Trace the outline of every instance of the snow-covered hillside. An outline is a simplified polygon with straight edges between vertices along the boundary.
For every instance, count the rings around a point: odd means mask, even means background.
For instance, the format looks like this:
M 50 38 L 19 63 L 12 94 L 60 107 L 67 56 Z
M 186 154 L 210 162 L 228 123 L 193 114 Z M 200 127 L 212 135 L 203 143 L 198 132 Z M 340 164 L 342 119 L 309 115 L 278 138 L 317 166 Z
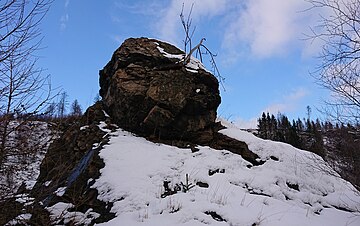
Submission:
M 228 128 L 219 131 L 228 136 L 246 142 L 250 150 L 258 154 L 265 163 L 254 167 L 240 156 L 225 150 L 219 151 L 208 147 L 198 146 L 196 152 L 162 144 L 157 144 L 119 129 L 115 133 L 105 129 L 111 136 L 110 142 L 99 152 L 105 163 L 105 167 L 101 169 L 101 176 L 91 186 L 99 191 L 99 199 L 113 204 L 111 211 L 116 213 L 116 218 L 100 225 L 202 225 L 277 226 L 332 225 L 336 226 L 347 225 L 360 226 L 360 195 L 351 184 L 339 178 L 338 174 L 328 168 L 321 158 L 311 153 L 294 148 L 286 144 L 260 139 L 229 124 L 222 122 Z M 61 214 L 86 225 L 87 220 L 100 214 L 89 211 L 85 213 L 66 211 L 72 204 L 58 203 L 48 208 L 54 219 Z
M 9 197 L 17 192 L 17 191 L 23 183 L 29 191 L 34 185 L 39 174 L 40 165 L 52 140 L 57 136 L 52 130 L 50 124 L 40 121 L 19 122 L 15 120 L 10 122 L 8 130 L 11 131 L 7 138 L 6 146 L 8 149 L 7 155 L 0 171 L 0 199 L 4 197 Z

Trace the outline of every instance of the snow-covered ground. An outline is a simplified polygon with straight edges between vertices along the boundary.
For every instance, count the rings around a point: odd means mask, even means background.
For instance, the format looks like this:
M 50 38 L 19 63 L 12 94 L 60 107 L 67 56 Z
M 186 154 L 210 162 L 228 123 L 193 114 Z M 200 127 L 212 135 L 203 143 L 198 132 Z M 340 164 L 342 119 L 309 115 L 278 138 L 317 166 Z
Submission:
M 111 133 L 110 143 L 100 151 L 100 155 L 104 160 L 105 166 L 101 171 L 101 177 L 91 186 L 99 190 L 99 199 L 114 203 L 111 211 L 116 213 L 116 218 L 100 225 L 230 225 L 253 226 L 257 225 L 278 226 L 284 225 L 288 226 L 321 225 L 333 226 L 350 225 L 356 226 L 360 224 L 360 195 L 351 184 L 341 179 L 335 172 L 328 168 L 321 158 L 311 153 L 297 149 L 289 145 L 260 139 L 231 125 L 223 122 L 228 128 L 220 132 L 249 144 L 250 150 L 258 154 L 266 162 L 259 166 L 252 166 L 240 156 L 225 150 L 220 151 L 205 147 L 196 147 L 200 150 L 194 153 L 189 149 L 183 149 L 162 144 L 153 143 L 120 129 L 115 132 Z M 57 212 L 64 213 L 71 205 L 62 203 L 49 209 L 55 218 Z M 190 188 L 186 193 L 182 191 L 171 194 L 185 183 L 188 174 Z M 88 213 L 79 213 L 78 219 L 84 223 L 89 216 L 98 216 L 93 211 Z
M 48 123 L 39 121 L 34 121 L 23 123 L 15 120 L 10 123 L 10 131 L 12 130 L 8 137 L 8 141 L 6 144 L 9 148 L 6 159 L 4 161 L 3 166 L 0 172 L 0 196 L 10 196 L 17 192 L 20 186 L 24 183 L 27 189 L 32 189 L 40 172 L 40 165 L 45 155 L 50 144 L 55 137 L 55 133 L 50 128 Z M 25 150 L 17 150 L 24 144 L 27 145 L 21 148 Z M 24 143 L 18 144 L 19 140 Z

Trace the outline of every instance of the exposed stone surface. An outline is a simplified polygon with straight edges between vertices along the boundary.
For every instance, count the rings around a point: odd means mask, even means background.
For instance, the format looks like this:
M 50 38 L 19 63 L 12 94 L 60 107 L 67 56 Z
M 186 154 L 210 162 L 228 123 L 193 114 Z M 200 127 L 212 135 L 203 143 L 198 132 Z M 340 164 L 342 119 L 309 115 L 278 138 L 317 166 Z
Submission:
M 107 221 L 114 217 L 114 214 L 110 212 L 112 205 L 111 203 L 104 203 L 97 199 L 98 194 L 97 190 L 90 187 L 100 175 L 100 169 L 104 167 L 104 163 L 98 154 L 103 145 L 107 143 L 109 138 L 104 131 L 99 128 L 99 122 L 107 122 L 106 128 L 112 130 L 116 128 L 111 124 L 110 119 L 106 117 L 102 107 L 102 103 L 99 102 L 88 108 L 85 114 L 81 118 L 76 120 L 60 137 L 51 144 L 47 153 L 41 165 L 40 175 L 30 195 L 42 203 L 42 207 L 49 207 L 59 202 L 72 203 L 74 206 L 73 211 L 83 212 L 84 213 L 90 209 L 101 215 L 92 221 L 96 223 Z M 65 193 L 61 196 L 55 195 L 55 191 L 60 188 L 66 188 Z
M 248 145 L 244 142 L 237 140 L 227 136 L 220 133 L 214 133 L 214 138 L 211 143 L 207 144 L 211 147 L 215 149 L 222 150 L 227 150 L 235 154 L 241 155 L 241 157 L 248 161 L 253 165 L 248 165 L 250 166 L 248 167 L 261 165 L 265 163 L 264 161 L 260 160 L 259 156 L 253 152 L 249 150 Z
M 187 140 L 197 143 L 206 143 L 213 139 L 214 128 L 217 108 L 220 103 L 218 81 L 212 74 L 202 69 L 190 70 L 179 61 L 183 52 L 172 45 L 156 40 L 144 38 L 129 38 L 114 53 L 109 63 L 100 72 L 100 95 L 102 96 L 105 110 L 118 125 L 123 128 L 141 135 L 152 136 L 162 139 L 170 139 Z
M 0 218 L 1 225 L 21 213 L 23 208 L 33 216 L 30 220 L 35 225 L 50 225 L 58 223 L 52 221 L 47 208 L 61 202 L 70 203 L 74 206 L 66 211 L 72 211 L 85 213 L 91 210 L 100 216 L 90 220 L 91 224 L 105 222 L 113 218 L 115 214 L 111 212 L 112 203 L 105 203 L 98 199 L 98 191 L 91 187 L 100 175 L 100 169 L 104 167 L 104 163 L 99 155 L 100 151 L 109 140 L 111 135 L 107 131 L 114 131 L 116 127 L 113 123 L 117 124 L 122 128 L 139 134 L 154 142 L 160 142 L 197 151 L 196 144 L 206 145 L 221 150 L 226 149 L 234 153 L 241 155 L 253 165 L 259 165 L 258 156 L 249 150 L 245 143 L 218 133 L 220 129 L 225 128 L 219 123 L 215 123 L 217 108 L 220 102 L 218 83 L 215 77 L 203 69 L 189 69 L 179 62 L 179 55 L 183 53 L 174 46 L 155 40 L 143 38 L 126 40 L 120 48 L 116 50 L 111 60 L 100 73 L 100 93 L 103 99 L 87 109 L 86 113 L 79 119 L 63 123 L 65 130 L 61 136 L 51 144 L 47 153 L 41 165 L 40 175 L 32 191 L 21 191 L 28 194 L 36 200 L 30 206 L 18 205 L 14 198 L 1 203 L 5 208 L 16 207 L 6 218 Z M 199 181 L 196 185 L 204 188 L 210 185 Z M 64 189 L 64 194 L 60 195 L 56 192 L 59 188 Z M 221 169 L 217 169 L 218 173 L 223 173 Z M 168 189 L 169 196 L 173 191 Z
M 122 128 L 140 134 L 155 142 L 161 142 L 180 147 L 192 147 L 196 144 L 208 145 L 216 149 L 226 149 L 234 153 L 239 154 L 254 165 L 259 165 L 258 156 L 249 150 L 246 144 L 216 132 L 223 126 L 215 122 L 217 114 L 216 112 L 221 100 L 219 94 L 219 87 L 217 79 L 210 73 L 200 67 L 195 70 L 186 66 L 180 61 L 184 53 L 174 46 L 157 40 L 144 38 L 130 38 L 125 41 L 114 53 L 109 63 L 100 72 L 100 94 L 103 99 L 103 107 L 113 120 Z

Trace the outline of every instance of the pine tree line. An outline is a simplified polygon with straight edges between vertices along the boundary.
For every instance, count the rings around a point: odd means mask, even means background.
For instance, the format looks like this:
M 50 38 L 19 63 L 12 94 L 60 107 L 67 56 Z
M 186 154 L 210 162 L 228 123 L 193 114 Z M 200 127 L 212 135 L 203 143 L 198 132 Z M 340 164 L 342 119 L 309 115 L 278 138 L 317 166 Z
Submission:
M 264 139 L 268 139 L 276 141 L 284 142 L 292 145 L 298 148 L 308 150 L 320 155 L 320 156 L 324 157 L 324 151 L 323 136 L 322 132 L 324 128 L 324 126 L 319 119 L 315 121 L 309 119 L 299 119 L 290 121 L 284 114 L 280 114 L 276 117 L 272 114 L 266 113 L 264 112 L 261 118 L 258 119 L 258 136 Z
M 258 119 L 257 132 L 257 136 L 261 138 L 288 143 L 297 148 L 310 151 L 323 157 L 328 162 L 335 167 L 342 176 L 351 182 L 360 190 L 360 125 L 358 124 L 353 125 L 349 124 L 333 123 L 329 121 L 322 122 L 318 119 L 314 120 L 310 120 L 310 111 L 308 108 L 308 118 L 294 120 L 290 121 L 285 115 L 279 113 L 276 118 L 273 114 L 263 112 L 262 116 Z

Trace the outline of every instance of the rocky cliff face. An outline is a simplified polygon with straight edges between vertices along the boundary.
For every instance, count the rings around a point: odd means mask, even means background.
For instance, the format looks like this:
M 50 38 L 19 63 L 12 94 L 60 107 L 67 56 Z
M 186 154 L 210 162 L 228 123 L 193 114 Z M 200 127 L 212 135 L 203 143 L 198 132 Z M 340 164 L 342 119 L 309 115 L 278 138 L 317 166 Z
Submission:
M 216 78 L 202 67 L 201 63 L 194 59 L 186 65 L 180 62 L 184 55 L 182 51 L 172 45 L 157 40 L 144 38 L 129 38 L 114 53 L 109 63 L 100 72 L 100 93 L 102 97 L 105 110 L 118 125 L 123 128 L 141 135 L 152 136 L 161 139 L 171 139 L 186 140 L 196 143 L 207 143 L 213 139 L 216 111 L 220 101 L 218 82 Z
M 193 152 L 199 151 L 198 144 L 221 150 L 225 149 L 240 155 L 249 162 L 248 168 L 263 164 L 258 155 L 249 150 L 247 145 L 243 142 L 217 132 L 222 125 L 215 123 L 217 107 L 220 103 L 218 81 L 211 73 L 207 72 L 200 62 L 193 58 L 185 65 L 180 61 L 184 56 L 182 51 L 169 44 L 152 39 L 142 38 L 135 39 L 131 38 L 127 40 L 116 50 L 108 64 L 100 72 L 100 94 L 103 99 L 87 109 L 85 114 L 66 129 L 61 136 L 51 144 L 43 161 L 40 168 L 40 174 L 34 187 L 30 190 L 19 190 L 17 195 L 31 197 L 31 203 L 18 203 L 16 197 L 0 202 L 0 206 L 4 207 L 0 212 L 0 225 L 4 224 L 20 214 L 27 213 L 31 215 L 29 222 L 39 225 L 65 224 L 70 225 L 76 224 L 83 225 L 106 222 L 115 217 L 115 213 L 111 211 L 113 203 L 104 201 L 98 198 L 102 195 L 93 185 L 101 174 L 101 169 L 106 166 L 101 157 L 100 152 L 119 128 L 134 132 L 150 140 L 189 149 Z M 88 221 L 79 223 L 74 216 L 80 216 Z M 58 218 L 56 213 L 61 213 Z M 12 210 L 10 215 L 8 209 Z

